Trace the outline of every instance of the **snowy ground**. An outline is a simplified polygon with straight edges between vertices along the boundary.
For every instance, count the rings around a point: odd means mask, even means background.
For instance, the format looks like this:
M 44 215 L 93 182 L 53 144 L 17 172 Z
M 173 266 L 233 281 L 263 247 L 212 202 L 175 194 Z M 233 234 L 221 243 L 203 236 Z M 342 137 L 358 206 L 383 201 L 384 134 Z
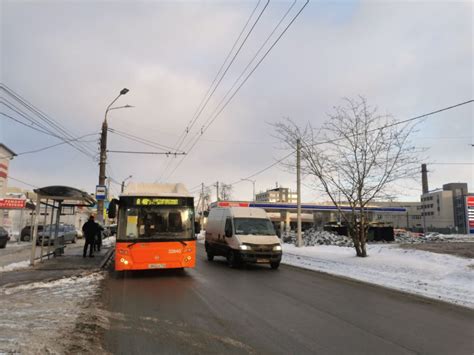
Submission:
M 92 339 L 77 339 L 76 330 L 78 319 L 89 311 L 91 300 L 98 294 L 100 281 L 104 278 L 102 273 L 95 273 L 84 276 L 65 278 L 50 282 L 39 282 L 13 287 L 0 287 L 0 320 L 1 324 L 0 341 L 0 353 L 49 354 L 61 354 L 70 351 L 71 347 L 81 343 L 87 344 Z M 69 340 L 75 335 L 74 344 Z
M 406 292 L 465 306 L 474 309 L 474 259 L 470 259 L 416 250 L 401 249 L 395 244 L 380 244 L 368 245 L 368 258 L 356 258 L 354 248 L 326 245 L 298 248 L 290 244 L 284 244 L 282 263 L 350 278 L 387 287 Z

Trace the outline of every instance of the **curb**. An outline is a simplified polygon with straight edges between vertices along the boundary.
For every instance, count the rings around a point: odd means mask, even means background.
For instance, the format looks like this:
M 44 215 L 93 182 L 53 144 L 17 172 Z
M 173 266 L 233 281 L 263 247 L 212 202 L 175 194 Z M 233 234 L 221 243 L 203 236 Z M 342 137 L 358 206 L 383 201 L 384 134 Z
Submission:
M 99 269 L 103 269 L 111 258 L 114 253 L 115 249 L 114 247 L 111 247 L 104 256 L 103 261 L 102 259 L 100 266 L 99 264 Z

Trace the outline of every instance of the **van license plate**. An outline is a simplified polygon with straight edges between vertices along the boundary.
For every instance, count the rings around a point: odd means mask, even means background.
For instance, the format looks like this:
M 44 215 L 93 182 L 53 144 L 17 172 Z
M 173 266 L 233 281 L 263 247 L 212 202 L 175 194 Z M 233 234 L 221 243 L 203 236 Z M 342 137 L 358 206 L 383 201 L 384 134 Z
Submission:
M 161 269 L 166 267 L 166 264 L 160 263 L 156 264 L 149 264 L 148 267 L 150 269 Z
M 257 259 L 257 263 L 268 263 L 271 261 L 268 259 Z

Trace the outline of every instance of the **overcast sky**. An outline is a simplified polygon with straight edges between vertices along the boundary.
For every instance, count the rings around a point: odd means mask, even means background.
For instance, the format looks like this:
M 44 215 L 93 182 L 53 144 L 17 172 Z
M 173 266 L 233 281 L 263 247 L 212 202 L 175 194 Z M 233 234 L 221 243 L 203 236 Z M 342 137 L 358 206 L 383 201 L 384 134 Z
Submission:
M 364 96 L 383 113 L 389 113 L 398 119 L 405 119 L 474 98 L 473 2 L 415 2 L 411 1 L 333 2 L 312 1 L 168 180 L 174 182 L 183 182 L 191 189 L 203 182 L 208 186 L 216 181 L 233 182 L 259 171 L 287 153 L 275 139 L 270 124 L 288 117 L 301 124 L 308 122 L 317 127 L 325 121 L 327 113 L 345 97 Z M 1 1 L 1 81 L 60 123 L 76 136 L 99 132 L 106 107 L 124 86 L 131 90 L 118 101 L 118 105 L 131 104 L 136 108 L 110 111 L 109 126 L 168 146 L 174 146 L 199 104 L 257 2 L 253 1 L 190 2 L 132 1 Z M 65 144 L 39 153 L 19 156 L 11 162 L 10 175 L 37 186 L 63 184 L 93 191 L 98 179 L 98 163 Z M 418 146 L 427 148 L 427 163 L 473 163 L 474 108 L 472 104 L 427 118 L 419 127 L 415 140 Z M 292 3 L 272 1 L 268 6 L 244 47 L 187 138 L 194 137 L 233 82 Z M 153 182 L 172 170 L 181 158 L 115 154 L 109 153 L 109 174 L 119 182 L 132 173 L 135 182 Z M 0 116 L 0 141 L 18 153 L 61 142 Z M 430 189 L 449 182 L 467 182 L 474 191 L 474 165 L 434 165 L 429 165 Z M 277 166 L 255 177 L 257 191 L 280 185 L 296 189 L 295 177 Z M 154 149 L 109 133 L 108 149 L 149 151 Z M 417 199 L 422 189 L 419 182 L 400 182 L 404 192 L 400 199 Z M 250 181 L 234 185 L 234 199 L 251 199 L 252 189 Z M 322 195 L 303 186 L 303 201 L 326 200 Z M 89 136 L 86 143 L 96 153 L 98 136 Z M 0 105 L 0 111 L 21 119 L 19 115 Z M 305 3 L 298 0 L 288 19 Z M 10 179 L 9 186 L 28 187 Z M 263 9 L 266 1 L 262 0 L 256 13 Z

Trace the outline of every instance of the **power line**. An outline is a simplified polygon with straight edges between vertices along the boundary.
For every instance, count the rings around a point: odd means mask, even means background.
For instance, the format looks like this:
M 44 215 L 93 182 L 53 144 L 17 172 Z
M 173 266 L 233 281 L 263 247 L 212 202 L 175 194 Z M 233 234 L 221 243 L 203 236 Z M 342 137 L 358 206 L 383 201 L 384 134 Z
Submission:
M 469 100 L 463 102 L 424 114 L 407 119 L 395 122 L 391 124 L 381 127 L 370 130 L 367 132 L 371 132 L 381 130 L 412 121 L 421 119 L 438 113 L 452 109 L 474 102 L 474 100 Z M 296 153 L 296 148 L 287 155 L 279 159 L 270 165 L 244 178 L 238 180 L 228 185 L 234 185 L 240 183 L 246 179 L 250 179 L 270 169 Z M 324 144 L 336 142 L 347 138 L 335 138 L 337 139 L 328 140 L 314 143 L 311 146 L 321 145 Z M 466 163 L 466 165 L 474 165 L 474 163 Z M 353 136 L 362 135 L 360 134 L 354 134 Z M 448 163 L 451 164 L 458 164 L 456 163 Z M 435 164 L 437 163 L 429 163 L 431 164 Z M 463 162 L 459 164 L 464 164 Z M 443 163 L 438 163 L 439 164 Z
M 260 65 L 270 52 L 280 40 L 286 32 L 291 26 L 305 8 L 309 2 L 308 0 L 305 3 L 288 24 L 272 44 L 267 50 L 262 57 L 248 74 L 238 87 L 212 119 L 207 121 L 203 127 L 200 134 L 189 149 L 187 149 L 188 155 L 198 142 L 200 138 L 207 130 L 212 124 L 219 116 L 240 90 L 250 77 Z M 168 176 L 168 179 L 174 173 L 184 160 L 187 156 L 184 156 L 177 165 Z
M 38 186 L 34 185 L 31 184 L 21 180 L 13 177 L 9 175 L 8 178 L 9 179 L 16 181 L 31 187 L 35 188 L 39 188 Z
M 159 152 L 141 151 L 137 151 L 119 150 L 107 150 L 108 153 L 116 153 L 135 154 L 143 154 L 158 155 L 175 156 L 180 155 L 184 155 L 187 153 L 178 153 L 170 151 L 166 152 Z
M 98 133 L 92 133 L 74 139 L 74 140 L 65 141 L 52 145 L 47 146 L 40 148 L 34 150 L 17 153 L 16 156 L 18 156 L 35 153 L 41 152 L 48 149 L 59 146 L 65 144 L 70 143 L 68 142 L 76 141 L 89 136 L 98 135 Z M 0 159 L 2 158 L 6 158 L 6 156 L 2 157 L 0 157 Z
M 117 130 L 116 129 L 108 128 L 108 131 L 115 134 L 128 139 L 139 143 L 156 148 L 166 150 L 175 150 L 174 148 L 154 142 L 150 140 L 133 135 L 132 134 Z
M 42 130 L 27 124 L 3 112 L 0 112 L 0 114 L 12 120 L 29 128 L 37 131 L 47 135 L 53 136 L 58 138 L 60 138 L 55 135 L 54 135 Z
M 34 114 L 41 120 L 45 122 L 55 130 L 60 135 L 60 139 L 65 141 L 68 139 L 72 139 L 76 138 L 73 134 L 69 133 L 61 124 L 43 112 L 20 95 L 16 93 L 10 88 L 6 85 L 0 82 L 0 88 L 2 89 L 19 103 Z M 94 159 L 95 152 L 85 145 L 75 142 L 77 143 L 68 143 L 73 147 L 85 155 L 89 157 Z
M 190 129 L 194 126 L 195 122 L 197 121 L 222 81 L 230 68 L 234 62 L 247 40 L 253 31 L 269 4 L 270 0 L 267 0 L 265 5 L 252 25 L 250 29 L 243 40 L 222 74 L 215 85 L 210 94 L 206 93 L 207 98 L 202 106 L 198 111 L 197 115 L 191 120 L 191 125 L 186 128 L 186 133 L 183 138 L 185 138 Z M 227 60 L 229 56 L 232 52 L 239 40 L 260 3 L 260 0 L 259 1 L 250 16 L 245 25 L 234 44 L 226 59 L 223 64 L 224 65 Z M 160 177 L 163 177 L 170 165 L 166 165 Z M 184 139 L 180 141 L 180 142 L 176 149 L 180 149 Z M 219 72 L 222 70 L 222 66 L 218 73 L 216 77 L 219 76 Z M 211 85 L 210 88 L 214 85 L 215 79 Z M 176 168 L 172 171 L 176 170 Z

